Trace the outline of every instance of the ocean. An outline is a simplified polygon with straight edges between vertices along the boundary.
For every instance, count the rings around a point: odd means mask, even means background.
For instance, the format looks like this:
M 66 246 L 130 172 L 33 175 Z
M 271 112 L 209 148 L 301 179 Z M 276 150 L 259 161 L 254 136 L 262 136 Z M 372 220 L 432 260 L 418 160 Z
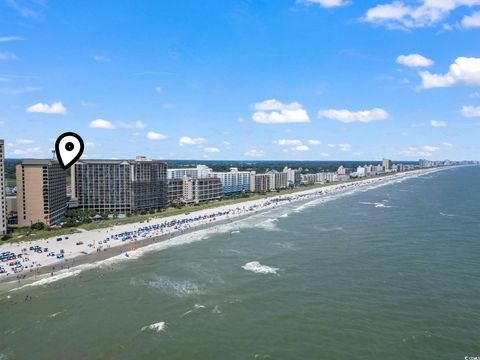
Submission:
M 98 266 L 74 272 L 57 281 L 44 280 L 12 291 L 4 286 L 0 290 L 0 359 L 360 359 L 463 359 L 467 356 L 480 356 L 480 166 L 451 169 L 326 199 L 286 205 L 258 215 L 180 237 L 169 245 L 122 262 L 105 262 Z

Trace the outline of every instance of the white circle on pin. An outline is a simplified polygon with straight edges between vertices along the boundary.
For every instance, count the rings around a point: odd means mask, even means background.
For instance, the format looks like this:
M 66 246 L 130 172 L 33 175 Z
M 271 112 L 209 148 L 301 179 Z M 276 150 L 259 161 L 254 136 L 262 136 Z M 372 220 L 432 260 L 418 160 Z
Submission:
M 58 137 L 55 144 L 55 149 L 58 160 L 63 169 L 67 169 L 73 165 L 81 156 L 83 153 L 84 147 L 84 143 L 82 139 L 78 134 L 71 132 L 66 132 Z

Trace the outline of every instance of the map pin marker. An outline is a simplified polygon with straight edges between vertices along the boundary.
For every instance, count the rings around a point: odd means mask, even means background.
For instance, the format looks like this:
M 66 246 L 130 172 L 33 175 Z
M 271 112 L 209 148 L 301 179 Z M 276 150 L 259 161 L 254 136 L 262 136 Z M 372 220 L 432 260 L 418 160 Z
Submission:
M 56 141 L 55 145 L 55 149 L 57 157 L 62 168 L 65 170 L 72 166 L 81 156 L 84 150 L 84 143 L 82 138 L 78 134 L 71 132 L 66 132 L 59 136 Z

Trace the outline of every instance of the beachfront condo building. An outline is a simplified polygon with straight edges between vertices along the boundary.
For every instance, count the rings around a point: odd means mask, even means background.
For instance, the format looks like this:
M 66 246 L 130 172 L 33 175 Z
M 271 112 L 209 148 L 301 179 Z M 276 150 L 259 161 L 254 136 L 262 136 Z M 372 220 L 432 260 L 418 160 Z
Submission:
M 16 166 L 17 198 L 17 204 L 18 226 L 23 227 L 30 226 L 36 223 L 43 223 L 49 226 L 60 223 L 66 212 L 67 206 L 66 183 L 66 171 L 62 169 L 57 160 L 45 159 L 26 159 Z
M 184 175 L 183 179 L 168 179 L 169 191 L 169 202 L 174 204 L 177 203 L 198 203 L 206 201 L 217 200 L 223 197 L 223 189 L 219 178 L 192 178 Z
M 301 174 L 302 170 L 300 169 L 293 169 L 286 167 L 283 170 L 283 172 L 287 174 L 287 178 L 288 186 L 294 186 L 300 184 L 301 180 Z
M 391 169 L 392 167 L 392 161 L 388 159 L 385 159 L 385 157 L 382 161 L 382 166 L 385 172 L 386 171 L 387 171 Z
M 167 170 L 167 179 L 183 179 L 184 176 L 187 176 L 191 178 L 208 178 L 212 170 L 212 169 L 205 165 L 198 165 L 194 168 L 173 168 Z
M 5 192 L 6 184 L 5 174 L 4 153 L 4 140 L 0 140 L 0 234 L 6 234 L 7 230 L 7 219 L 6 215 L 7 211 L 6 206 L 6 190 Z
M 138 157 L 134 160 L 80 160 L 72 168 L 72 200 L 76 202 L 79 209 L 92 209 L 100 212 L 129 213 L 136 211 L 161 209 L 166 207 L 168 194 L 167 179 L 167 162 L 156 160 L 150 160 L 143 157 Z
M 270 176 L 270 186 L 271 190 L 277 190 L 286 189 L 288 186 L 288 174 L 284 172 L 279 172 L 275 170 L 270 171 L 266 173 Z
M 251 172 L 250 177 L 250 191 L 253 192 L 260 193 L 264 193 L 272 190 L 271 183 L 271 178 L 270 174 L 256 174 L 255 172 Z
M 210 173 L 210 177 L 219 178 L 221 182 L 223 189 L 224 194 L 228 195 L 250 191 L 250 171 L 239 171 L 238 168 L 230 168 L 230 172 L 214 172 Z

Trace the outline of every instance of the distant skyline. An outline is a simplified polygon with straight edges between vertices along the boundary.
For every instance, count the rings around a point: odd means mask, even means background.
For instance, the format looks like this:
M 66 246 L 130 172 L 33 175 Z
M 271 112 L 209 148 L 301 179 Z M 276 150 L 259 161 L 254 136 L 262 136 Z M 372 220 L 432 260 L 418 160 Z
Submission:
M 130 2 L 104 1 L 0 0 L 0 139 L 5 139 L 5 157 L 10 158 L 50 158 L 56 136 L 67 131 L 77 132 L 85 141 L 84 158 L 131 158 L 141 154 L 155 159 L 258 160 L 380 160 L 384 157 L 399 161 L 480 159 L 480 46 L 480 0 L 390 0 L 379 1 L 341 0 L 294 0 L 140 1 Z

